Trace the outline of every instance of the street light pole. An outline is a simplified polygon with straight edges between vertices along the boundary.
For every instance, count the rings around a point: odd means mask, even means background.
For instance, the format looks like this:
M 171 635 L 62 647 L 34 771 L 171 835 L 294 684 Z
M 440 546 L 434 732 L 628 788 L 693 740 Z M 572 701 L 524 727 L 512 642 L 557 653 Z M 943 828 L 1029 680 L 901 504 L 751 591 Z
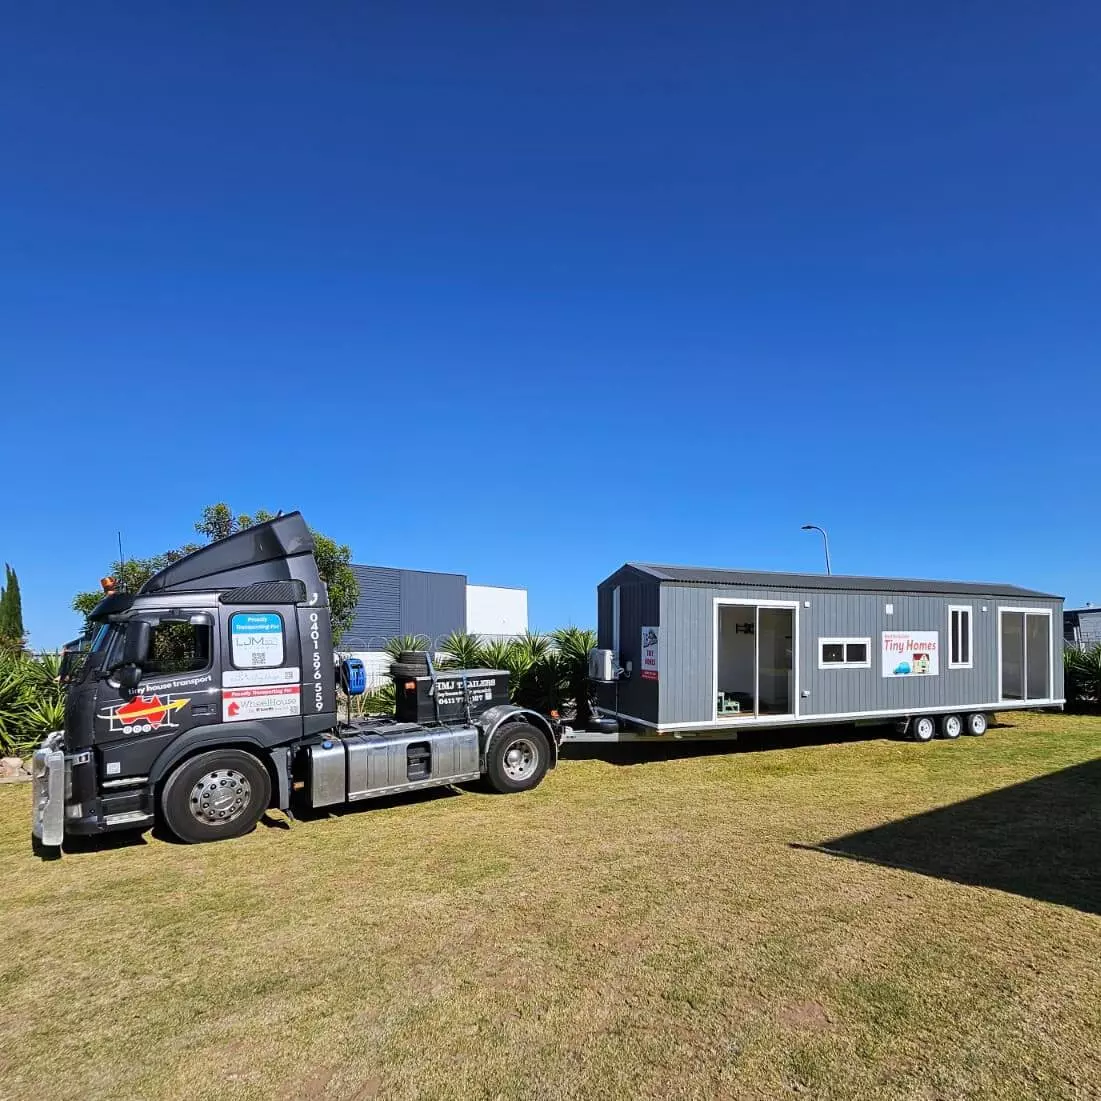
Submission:
M 826 569 L 827 576 L 832 574 L 828 538 L 826 531 L 817 525 L 807 524 L 803 524 L 801 530 L 812 531 L 818 531 L 821 535 L 823 540 Z

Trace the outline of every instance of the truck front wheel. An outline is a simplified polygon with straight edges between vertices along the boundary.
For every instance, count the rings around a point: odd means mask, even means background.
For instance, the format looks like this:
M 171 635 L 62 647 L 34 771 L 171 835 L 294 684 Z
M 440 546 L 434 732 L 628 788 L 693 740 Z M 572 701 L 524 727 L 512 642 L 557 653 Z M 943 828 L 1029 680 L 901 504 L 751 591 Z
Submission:
M 250 832 L 269 805 L 271 793 L 270 778 L 264 766 L 251 754 L 234 748 L 205 752 L 183 763 L 173 771 L 163 788 L 160 807 L 166 825 L 177 838 L 186 843 L 199 843 L 236 837 Z
M 486 760 L 486 781 L 492 790 L 503 794 L 531 790 L 540 783 L 550 764 L 550 746 L 546 736 L 541 730 L 527 723 L 516 722 L 507 724 L 496 731 L 492 738 Z

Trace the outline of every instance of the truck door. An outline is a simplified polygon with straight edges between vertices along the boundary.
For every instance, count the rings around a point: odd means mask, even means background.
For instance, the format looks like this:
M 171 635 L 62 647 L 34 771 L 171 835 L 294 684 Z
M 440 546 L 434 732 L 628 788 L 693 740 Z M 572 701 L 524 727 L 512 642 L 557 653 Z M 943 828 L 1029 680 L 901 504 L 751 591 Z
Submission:
M 194 728 L 220 721 L 214 673 L 218 662 L 218 644 L 214 617 L 209 611 L 163 610 L 143 610 L 140 617 L 152 624 L 150 651 L 142 667 L 142 680 L 134 692 L 124 692 L 112 677 L 98 681 L 94 725 L 94 741 L 100 757 L 100 777 L 107 781 L 145 773 L 167 743 Z
M 230 724 L 250 722 L 262 724 L 265 729 L 265 744 L 275 745 L 300 737 L 302 732 L 302 692 L 298 627 L 294 606 L 228 606 L 221 611 L 223 655 L 219 722 Z

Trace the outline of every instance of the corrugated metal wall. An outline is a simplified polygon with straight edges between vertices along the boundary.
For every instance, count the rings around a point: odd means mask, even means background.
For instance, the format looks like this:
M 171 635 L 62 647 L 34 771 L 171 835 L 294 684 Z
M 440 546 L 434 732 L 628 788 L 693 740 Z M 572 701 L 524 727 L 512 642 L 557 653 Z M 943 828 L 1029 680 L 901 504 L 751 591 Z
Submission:
M 341 646 L 349 650 L 377 651 L 382 650 L 386 642 L 401 633 L 400 598 L 400 570 L 379 567 L 351 565 L 359 585 L 359 596 L 352 624 L 342 637 Z
M 1053 613 L 1053 698 L 1063 698 L 1060 628 L 1062 603 L 1032 599 L 915 595 L 899 593 L 833 593 L 822 591 L 770 590 L 666 583 L 661 586 L 661 636 L 662 652 L 660 724 L 706 722 L 714 719 L 714 599 L 798 601 L 798 692 L 809 691 L 809 697 L 797 699 L 800 716 L 826 716 L 856 712 L 989 705 L 998 701 L 998 607 L 1050 609 Z M 934 677 L 886 678 L 881 673 L 881 632 L 896 630 L 939 631 L 941 671 Z M 818 642 L 821 637 L 871 638 L 871 669 L 818 668 Z M 973 609 L 973 669 L 948 669 L 948 605 L 970 605 Z M 886 615 L 886 605 L 893 604 L 893 615 Z
M 466 578 L 462 575 L 402 570 L 400 581 L 400 634 L 424 634 L 437 645 L 452 632 L 464 632 L 466 628 Z
M 452 632 L 466 630 L 466 579 L 463 575 L 435 573 L 370 566 L 351 565 L 359 584 L 359 598 L 352 624 L 341 640 L 341 649 L 351 651 L 381 651 L 390 639 L 407 634 L 424 634 L 435 644 Z

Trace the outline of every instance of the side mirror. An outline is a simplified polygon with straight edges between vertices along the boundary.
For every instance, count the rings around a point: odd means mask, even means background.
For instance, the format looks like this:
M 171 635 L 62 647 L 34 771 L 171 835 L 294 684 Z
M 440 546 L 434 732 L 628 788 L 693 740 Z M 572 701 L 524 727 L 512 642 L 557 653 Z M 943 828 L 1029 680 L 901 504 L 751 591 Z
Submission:
M 115 678 L 121 688 L 128 691 L 132 691 L 137 688 L 141 680 L 142 672 L 139 666 L 131 663 L 132 664 L 125 664 L 118 669 L 115 674 Z
M 151 646 L 152 630 L 151 625 L 146 621 L 138 619 L 130 621 L 127 625 L 123 648 L 122 659 L 124 665 L 142 666 L 147 660 Z

